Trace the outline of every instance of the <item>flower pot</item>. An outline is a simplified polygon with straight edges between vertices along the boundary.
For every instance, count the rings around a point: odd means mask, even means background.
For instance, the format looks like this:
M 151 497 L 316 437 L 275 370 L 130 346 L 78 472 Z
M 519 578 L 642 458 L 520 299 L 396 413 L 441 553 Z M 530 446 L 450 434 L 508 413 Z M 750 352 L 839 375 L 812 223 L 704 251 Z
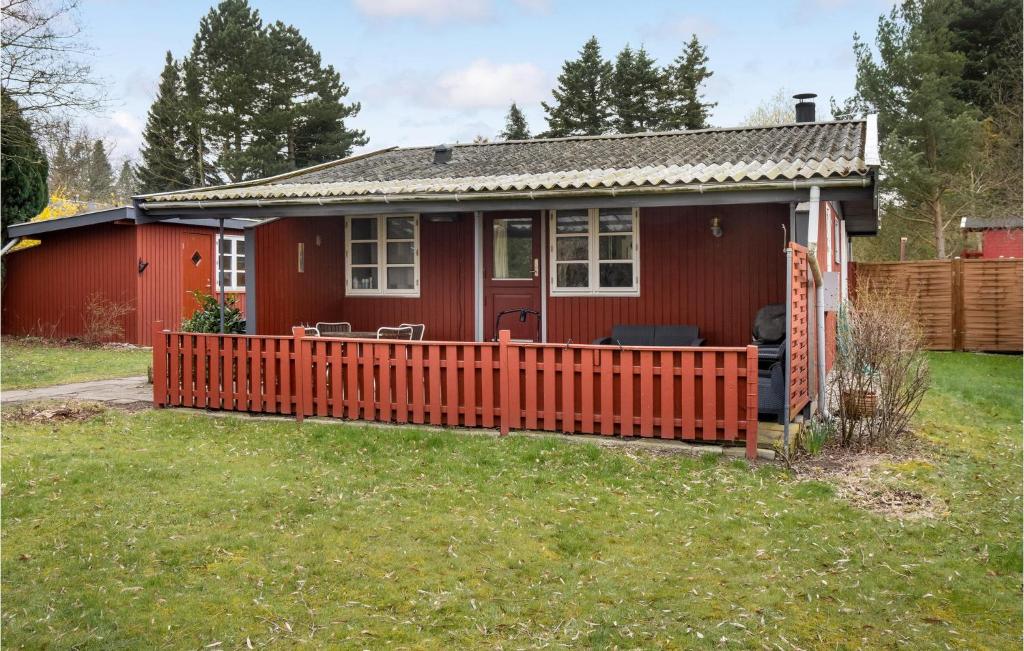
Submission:
M 841 397 L 843 410 L 847 416 L 856 419 L 860 419 L 874 415 L 877 409 L 877 400 L 876 393 L 872 390 L 846 390 Z

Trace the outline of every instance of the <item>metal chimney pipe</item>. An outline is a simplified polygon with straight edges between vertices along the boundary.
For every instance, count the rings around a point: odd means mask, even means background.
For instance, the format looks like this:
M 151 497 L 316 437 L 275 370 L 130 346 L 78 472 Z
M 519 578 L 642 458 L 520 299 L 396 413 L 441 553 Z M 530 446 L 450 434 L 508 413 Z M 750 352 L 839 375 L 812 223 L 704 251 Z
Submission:
M 795 108 L 795 120 L 797 123 L 816 122 L 815 109 L 815 104 L 812 100 L 818 96 L 814 93 L 801 93 L 793 96 L 798 102 Z

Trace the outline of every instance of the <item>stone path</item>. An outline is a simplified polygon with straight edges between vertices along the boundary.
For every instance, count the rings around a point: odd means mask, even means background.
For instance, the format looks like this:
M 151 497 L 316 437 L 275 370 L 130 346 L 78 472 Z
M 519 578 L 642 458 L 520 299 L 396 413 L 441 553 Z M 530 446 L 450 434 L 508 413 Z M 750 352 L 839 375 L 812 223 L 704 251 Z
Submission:
M 0 395 L 0 400 L 4 403 L 13 403 L 44 400 L 75 400 L 105 403 L 115 405 L 125 405 L 143 402 L 152 402 L 152 386 L 148 384 L 145 376 L 129 377 L 76 383 L 36 388 L 4 391 Z

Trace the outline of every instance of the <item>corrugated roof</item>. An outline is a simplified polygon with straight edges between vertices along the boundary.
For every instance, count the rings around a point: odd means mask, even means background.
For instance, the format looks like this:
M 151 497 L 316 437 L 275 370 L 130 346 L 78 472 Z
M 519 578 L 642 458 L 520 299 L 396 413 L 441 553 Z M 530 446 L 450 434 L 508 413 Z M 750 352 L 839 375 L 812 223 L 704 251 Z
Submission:
M 969 230 L 1003 229 L 1020 228 L 1024 228 L 1024 219 L 1020 216 L 1016 217 L 964 217 L 960 227 Z
M 857 120 L 760 127 L 547 139 L 454 145 L 450 163 L 433 163 L 433 147 L 394 148 L 362 155 L 271 178 L 223 186 L 151 195 L 143 199 L 163 202 L 285 198 L 524 191 L 672 185 L 842 177 L 867 174 L 866 153 L 867 121 Z

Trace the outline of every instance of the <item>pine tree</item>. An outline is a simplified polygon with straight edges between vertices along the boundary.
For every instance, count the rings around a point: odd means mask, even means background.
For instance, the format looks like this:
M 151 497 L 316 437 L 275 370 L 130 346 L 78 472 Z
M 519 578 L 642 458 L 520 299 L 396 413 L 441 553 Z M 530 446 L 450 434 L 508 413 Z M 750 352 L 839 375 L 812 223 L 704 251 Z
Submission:
M 183 137 L 184 157 L 187 163 L 188 186 L 195 187 L 214 185 L 222 181 L 213 162 L 207 138 L 206 123 L 206 105 L 203 94 L 203 83 L 198 69 L 191 59 L 187 58 L 182 61 L 183 97 Z
M 184 146 L 184 131 L 187 127 L 184 105 L 183 90 L 179 66 L 168 50 L 156 97 L 150 108 L 145 129 L 143 133 L 142 162 L 138 170 L 138 180 L 141 192 L 148 193 L 174 190 L 190 187 L 189 163 Z
M 261 136 L 252 154 L 261 161 L 262 175 L 278 173 L 345 157 L 350 154 L 354 146 L 366 144 L 364 131 L 346 129 L 344 119 L 357 114 L 360 109 L 359 103 L 345 104 L 341 101 L 348 93 L 348 89 L 332 66 L 323 66 L 319 54 L 295 27 L 276 22 L 267 31 L 269 65 L 272 72 L 265 112 L 260 116 L 259 127 Z
M 525 140 L 531 138 L 528 125 L 525 115 L 514 101 L 510 107 L 506 116 L 506 122 L 504 130 L 499 134 L 499 138 L 505 140 Z
M 612 123 L 618 133 L 632 133 L 655 130 L 659 127 L 662 111 L 659 103 L 662 92 L 663 79 L 654 62 L 643 47 L 634 52 L 627 44 L 616 58 L 610 91 L 610 104 L 613 112 Z
M 859 102 L 878 113 L 883 170 L 882 183 L 886 190 L 895 194 L 907 220 L 928 223 L 932 227 L 936 257 L 946 258 L 946 232 L 954 225 L 946 210 L 952 191 L 976 150 L 979 142 L 980 126 L 976 110 L 957 96 L 965 61 L 964 55 L 954 50 L 949 26 L 952 13 L 948 3 L 940 1 L 908 0 L 879 19 L 876 46 L 880 56 L 877 60 L 870 46 L 855 35 L 854 48 L 857 61 L 857 90 Z
M 138 193 L 138 183 L 136 170 L 130 161 L 125 160 L 122 164 L 115 186 L 115 193 L 119 203 L 127 203 L 131 197 Z
M 700 43 L 698 37 L 694 34 L 680 55 L 665 69 L 662 102 L 663 117 L 661 123 L 661 128 L 670 130 L 707 128 L 710 111 L 718 104 L 704 101 L 702 89 L 706 82 L 714 73 L 707 68 L 708 59 L 705 46 Z
M 98 139 L 94 143 L 89 157 L 86 177 L 87 198 L 92 201 L 107 203 L 112 201 L 114 194 L 114 186 L 113 171 L 103 141 Z
M 253 149 L 258 137 L 257 129 L 261 116 L 271 95 L 268 91 L 272 74 L 268 42 L 264 35 L 264 26 L 258 11 L 251 8 L 246 0 L 223 0 L 202 19 L 194 40 L 190 60 L 195 66 L 202 86 L 200 95 L 203 103 L 203 130 L 214 153 L 218 170 L 232 183 L 260 175 L 259 155 Z
M 48 162 L 29 124 L 24 118 L 17 103 L 5 93 L 0 93 L 0 214 L 5 240 L 7 226 L 26 221 L 38 214 L 46 207 L 48 200 L 47 178 L 48 172 Z
M 552 91 L 555 101 L 554 105 L 541 102 L 547 116 L 549 128 L 546 136 L 597 135 L 611 131 L 609 100 L 609 86 L 612 74 L 612 65 L 602 58 L 598 41 L 593 35 L 580 50 L 578 59 L 566 61 L 558 78 L 558 88 Z

